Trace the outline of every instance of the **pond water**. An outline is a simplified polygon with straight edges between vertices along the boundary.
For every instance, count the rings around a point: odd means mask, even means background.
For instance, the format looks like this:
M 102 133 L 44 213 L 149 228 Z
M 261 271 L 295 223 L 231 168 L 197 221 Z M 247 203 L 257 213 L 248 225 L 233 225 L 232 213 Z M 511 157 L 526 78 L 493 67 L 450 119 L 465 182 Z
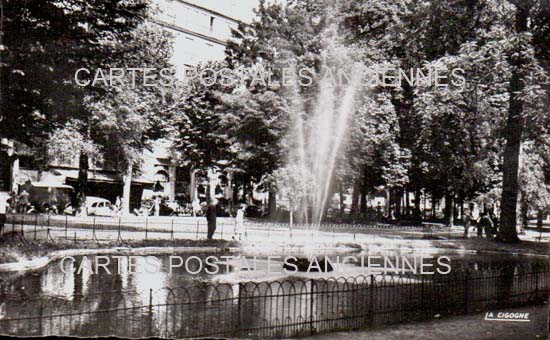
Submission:
M 420 262 L 434 264 L 430 269 L 448 269 L 437 264 L 437 256 L 444 256 L 448 258 L 440 261 L 449 264 L 451 272 L 465 269 L 482 270 L 498 267 L 542 263 L 548 263 L 546 259 L 526 256 L 498 255 L 449 254 L 436 256 L 373 254 L 328 254 L 319 257 L 319 261 L 326 257 L 335 267 L 334 271 L 326 273 L 316 273 L 314 263 L 310 272 L 285 272 L 282 267 L 285 256 L 267 258 L 259 256 L 243 256 L 228 253 L 218 254 L 201 253 L 189 254 L 175 254 L 170 255 L 124 256 L 117 254 L 102 255 L 100 259 L 95 256 L 76 256 L 72 259 L 52 262 L 44 268 L 32 271 L 13 273 L 0 273 L 0 295 L 5 296 L 18 296 L 27 297 L 54 296 L 68 299 L 75 295 L 97 294 L 104 292 L 125 292 L 130 291 L 148 295 L 149 291 L 164 288 L 176 288 L 207 283 L 236 283 L 246 281 L 264 282 L 291 278 L 310 279 L 364 275 L 372 274 L 367 270 L 368 260 L 372 266 L 381 266 L 375 270 L 391 269 L 391 265 L 408 272 L 414 267 L 420 272 Z M 400 265 L 400 260 L 408 263 Z M 108 260 L 110 263 L 102 267 Z
M 53 262 L 43 269 L 21 273 L 1 274 L 0 333 L 24 335 L 54 334 L 69 335 L 117 335 L 126 337 L 151 335 L 168 337 L 189 336 L 231 335 L 243 328 L 243 321 L 253 335 L 274 335 L 260 332 L 284 327 L 285 332 L 274 334 L 289 336 L 300 333 L 307 320 L 320 320 L 337 312 L 338 319 L 357 318 L 367 306 L 376 306 L 379 311 L 391 311 L 391 315 L 407 318 L 416 313 L 421 300 L 439 301 L 444 311 L 462 307 L 463 303 L 449 292 L 456 291 L 456 296 L 463 298 L 466 290 L 474 292 L 467 299 L 503 299 L 502 290 L 509 296 L 526 289 L 523 281 L 528 279 L 530 285 L 545 287 L 550 285 L 548 276 L 525 277 L 515 276 L 524 266 L 548 265 L 547 259 L 520 256 L 466 255 L 449 254 L 452 273 L 466 269 L 479 273 L 482 280 L 465 286 L 449 280 L 439 282 L 430 275 L 412 276 L 410 268 L 404 273 L 391 276 L 392 284 L 380 284 L 388 278 L 377 276 L 375 295 L 364 288 L 371 284 L 368 274 L 363 281 L 326 281 L 330 277 L 347 277 L 367 274 L 359 261 L 341 261 L 342 254 L 329 254 L 328 258 L 336 265 L 333 273 L 274 273 L 282 268 L 283 258 L 249 258 L 244 267 L 241 259 L 229 259 L 236 254 L 212 254 L 198 253 L 163 255 L 131 258 L 123 256 L 96 270 L 96 264 L 105 262 L 105 257 L 89 256 L 74 257 L 74 261 Z M 413 263 L 418 256 L 406 255 L 406 261 Z M 208 256 L 215 256 L 217 260 L 227 255 L 226 262 L 217 262 Z M 287 330 L 284 321 L 298 328 Z M 354 319 L 361 325 L 367 318 Z M 27 319 L 9 321 L 20 316 Z M 503 267 L 510 268 L 505 271 L 496 270 Z M 322 329 L 323 323 L 314 326 Z M 363 254 L 353 254 L 359 259 Z M 428 285 L 424 288 L 424 276 Z M 433 264 L 437 259 L 429 259 Z

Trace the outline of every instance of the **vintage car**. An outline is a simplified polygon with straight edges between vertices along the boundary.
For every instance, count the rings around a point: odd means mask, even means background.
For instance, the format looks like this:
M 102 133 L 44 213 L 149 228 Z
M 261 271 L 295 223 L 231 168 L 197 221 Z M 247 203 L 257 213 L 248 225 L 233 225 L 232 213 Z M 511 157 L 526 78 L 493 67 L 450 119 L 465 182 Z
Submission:
M 33 207 L 35 211 L 47 213 L 64 213 L 67 208 L 71 206 L 71 197 L 74 191 L 73 187 L 68 185 L 51 182 L 32 182 L 28 190 L 29 203 Z
M 87 215 L 94 216 L 106 216 L 111 217 L 116 215 L 116 212 L 113 207 L 110 201 L 106 199 L 92 196 L 88 196 L 86 199 L 86 207 Z

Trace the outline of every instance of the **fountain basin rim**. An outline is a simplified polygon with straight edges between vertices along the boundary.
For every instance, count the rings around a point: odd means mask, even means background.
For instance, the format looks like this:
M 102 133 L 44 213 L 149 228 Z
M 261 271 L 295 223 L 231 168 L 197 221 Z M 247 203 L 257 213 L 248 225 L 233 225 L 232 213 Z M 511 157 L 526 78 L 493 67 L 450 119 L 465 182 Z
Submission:
M 47 266 L 52 262 L 59 260 L 65 257 L 72 256 L 99 255 L 111 254 L 136 255 L 161 255 L 177 253 L 181 254 L 190 253 L 236 253 L 240 251 L 240 248 L 232 247 L 143 247 L 137 248 L 115 247 L 110 248 L 94 249 L 70 249 L 55 251 L 45 256 L 28 260 L 0 264 L 0 272 L 13 272 L 35 270 L 43 268 Z

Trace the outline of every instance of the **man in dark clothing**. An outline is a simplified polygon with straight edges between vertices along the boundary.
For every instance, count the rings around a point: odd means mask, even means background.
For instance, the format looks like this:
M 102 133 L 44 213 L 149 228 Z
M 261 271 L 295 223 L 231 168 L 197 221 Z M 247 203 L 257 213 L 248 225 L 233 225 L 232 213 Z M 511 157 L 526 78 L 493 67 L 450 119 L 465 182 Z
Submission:
M 207 237 L 210 241 L 211 240 L 216 229 L 216 201 L 214 200 L 210 200 L 207 209 L 206 213 L 206 217 L 208 225 L 208 233 Z
M 494 229 L 493 223 L 488 213 L 485 213 L 481 218 L 478 224 L 478 227 L 480 231 L 481 232 L 477 234 L 483 233 L 483 229 L 484 230 L 487 238 L 492 238 L 493 236 L 493 227 Z
M 0 197 L 0 236 L 2 235 L 4 227 L 4 225 L 6 221 L 6 213 L 7 215 L 9 209 L 8 206 L 7 199 L 4 197 Z

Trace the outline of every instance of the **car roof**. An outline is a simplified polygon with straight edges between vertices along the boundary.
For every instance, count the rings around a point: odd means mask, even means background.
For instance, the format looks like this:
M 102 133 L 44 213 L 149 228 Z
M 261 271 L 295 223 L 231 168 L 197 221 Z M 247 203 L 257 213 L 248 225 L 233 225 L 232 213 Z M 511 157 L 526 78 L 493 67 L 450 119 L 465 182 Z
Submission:
M 90 196 L 86 197 L 86 203 L 99 202 L 109 202 L 110 204 L 110 201 L 106 199 L 98 197 Z

